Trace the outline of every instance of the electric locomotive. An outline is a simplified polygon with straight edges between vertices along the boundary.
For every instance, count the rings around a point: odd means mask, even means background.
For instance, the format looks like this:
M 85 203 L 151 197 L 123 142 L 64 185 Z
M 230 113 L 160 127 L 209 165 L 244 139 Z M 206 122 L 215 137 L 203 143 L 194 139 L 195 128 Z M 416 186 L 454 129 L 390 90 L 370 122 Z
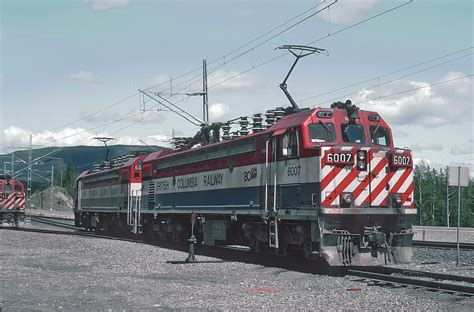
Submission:
M 287 114 L 267 128 L 253 133 L 190 149 L 182 147 L 175 151 L 167 149 L 144 156 L 132 157 L 126 162 L 111 168 L 83 173 L 78 179 L 78 193 L 75 212 L 78 224 L 93 229 L 131 229 L 135 234 L 143 233 L 147 238 L 165 240 L 183 240 L 191 234 L 190 218 L 193 214 L 197 216 L 198 223 L 194 230 L 201 242 L 208 245 L 231 244 L 249 245 L 255 251 L 272 249 L 282 253 L 298 252 L 306 256 L 323 258 L 331 265 L 377 265 L 390 262 L 409 262 L 411 257 L 411 241 L 413 235 L 410 218 L 416 211 L 413 205 L 413 163 L 410 149 L 395 148 L 390 127 L 377 112 L 363 111 L 348 103 L 334 103 L 333 108 L 319 108 Z
M 25 215 L 25 197 L 24 186 L 22 182 L 15 180 L 8 176 L 0 176 L 0 223 L 4 223 L 13 225 L 18 226 L 20 221 L 24 221 Z
M 331 266 L 364 266 L 410 262 L 412 254 L 412 227 L 410 219 L 416 212 L 413 195 L 413 162 L 411 151 L 405 148 L 395 148 L 391 128 L 377 112 L 360 110 L 349 101 L 333 103 L 330 108 L 300 109 L 286 89 L 286 81 L 299 58 L 316 53 L 325 53 L 324 49 L 302 46 L 281 46 L 297 57 L 285 80 L 279 85 L 293 106 L 267 111 L 264 126 L 262 114 L 253 115 L 251 127 L 247 116 L 239 119 L 240 130 L 232 132 L 230 123 L 205 124 L 193 138 L 174 138 L 175 150 L 166 149 L 143 156 L 130 156 L 125 162 L 122 158 L 115 159 L 84 173 L 78 178 L 77 197 L 75 209 L 76 224 L 93 230 L 130 231 L 149 240 L 176 241 L 184 242 L 191 234 L 196 235 L 199 242 L 208 245 L 236 244 L 249 246 L 253 251 L 270 251 L 285 254 L 299 254 L 309 258 L 323 259 Z

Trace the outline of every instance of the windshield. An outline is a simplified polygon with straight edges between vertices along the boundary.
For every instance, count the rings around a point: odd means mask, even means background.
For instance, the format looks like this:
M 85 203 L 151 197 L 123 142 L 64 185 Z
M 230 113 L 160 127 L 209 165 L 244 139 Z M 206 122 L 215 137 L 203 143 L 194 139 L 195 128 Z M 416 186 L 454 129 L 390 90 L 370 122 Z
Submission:
M 11 184 L 5 184 L 4 187 L 4 192 L 10 192 L 12 191 L 12 187 Z
M 343 124 L 341 125 L 342 133 L 342 137 L 345 142 L 356 143 L 363 143 L 365 142 L 364 129 L 362 125 L 355 125 Z
M 378 145 L 389 146 L 390 144 L 390 137 L 388 129 L 380 126 L 371 126 L 370 129 L 372 139 L 372 143 Z
M 325 123 L 322 122 L 318 123 L 313 123 L 308 126 L 310 138 L 311 142 L 327 142 L 334 141 L 335 139 L 335 135 L 334 124 L 332 123 Z

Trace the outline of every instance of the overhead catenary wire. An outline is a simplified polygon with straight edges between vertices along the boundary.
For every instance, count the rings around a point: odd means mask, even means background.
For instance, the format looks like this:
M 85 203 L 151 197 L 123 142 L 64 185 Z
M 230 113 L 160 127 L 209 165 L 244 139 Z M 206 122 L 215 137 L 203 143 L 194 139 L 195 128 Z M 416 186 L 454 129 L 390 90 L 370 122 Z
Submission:
M 211 65 L 223 59 L 223 64 L 229 64 L 232 60 L 226 60 L 227 57 L 272 33 L 300 17 L 319 7 L 321 5 L 327 1 L 323 0 L 317 4 L 289 19 L 268 31 L 261 35 L 234 49 L 220 57 L 214 59 L 208 62 L 208 65 Z M 289 27 L 285 30 L 276 35 L 274 35 L 272 39 L 282 34 L 292 28 L 300 24 L 310 18 L 319 13 L 314 13 L 293 25 Z M 186 76 L 192 73 L 202 69 L 203 67 L 199 66 L 185 73 L 173 78 L 175 80 Z M 167 81 L 152 86 L 144 89 L 146 91 L 170 83 Z M 184 84 L 190 80 L 201 77 L 201 74 L 193 77 L 175 85 L 175 87 Z M 254 46 L 234 59 L 233 60 L 246 54 L 255 49 L 258 46 Z M 215 66 L 210 72 L 217 70 Z M 330 6 L 334 4 L 334 3 L 338 1 L 334 1 Z M 218 65 L 219 69 L 223 65 Z M 328 8 L 327 5 L 324 9 Z M 260 46 L 261 44 L 257 45 Z
M 372 81 L 389 76 L 408 70 L 439 60 L 444 58 L 464 52 L 473 49 L 473 47 L 469 47 L 467 48 L 461 49 L 454 52 L 443 55 L 432 59 L 415 64 L 411 65 L 407 67 L 377 76 L 372 78 L 357 82 L 341 87 L 327 91 L 299 100 L 299 102 L 302 102 L 326 95 L 363 84 Z M 466 57 L 467 55 L 460 57 L 461 58 Z
M 441 85 L 455 81 L 472 77 L 472 73 L 467 75 L 439 82 L 426 85 L 413 88 L 404 90 L 397 92 L 376 97 L 353 103 L 354 105 L 358 105 L 364 103 L 381 99 L 398 95 L 427 88 L 436 86 Z
M 317 8 L 327 1 L 323 0 L 310 8 L 282 23 L 261 35 L 251 40 L 235 49 L 212 61 L 208 64 L 214 63 L 235 53 L 270 34 L 300 17 Z M 211 69 L 210 73 L 215 71 L 238 58 L 248 53 L 257 47 L 262 45 L 272 39 L 295 27 L 300 24 L 319 13 L 322 9 L 307 16 L 268 39 L 254 47 L 229 60 L 223 64 Z M 70 122 L 67 123 L 50 130 L 51 131 L 55 131 L 66 127 L 96 115 L 120 104 L 139 94 L 139 92 L 136 92 L 123 99 L 116 102 L 97 111 Z M 177 79 L 201 69 L 201 65 L 174 78 Z M 144 89 L 149 90 L 161 85 L 167 84 L 169 82 L 163 82 L 163 83 Z M 325 10 L 337 2 L 337 0 L 323 8 Z M 187 81 L 176 84 L 175 87 L 186 83 Z M 200 75 L 192 78 L 190 80 L 200 77 Z M 185 90 L 187 88 L 183 88 L 181 91 Z
M 158 97 L 172 106 L 176 108 L 177 109 L 173 109 L 169 106 L 161 101 L 158 100 L 154 98 L 147 93 L 141 90 L 138 90 L 148 97 L 171 110 L 175 113 L 189 122 L 193 124 L 199 126 L 197 125 L 203 124 L 203 122 L 185 111 L 180 108 L 166 99 L 156 94 Z
M 472 53 L 467 54 L 448 61 L 428 67 L 409 74 L 404 75 L 388 81 L 382 83 L 378 83 L 366 89 L 378 88 L 380 87 L 408 77 L 421 73 L 440 66 L 456 61 L 467 56 L 472 55 Z M 355 95 L 359 93 L 359 91 L 357 91 L 330 99 L 329 102 L 337 101 L 337 100 L 348 97 L 349 96 Z
M 243 71 L 242 71 L 235 75 L 218 82 L 215 84 L 209 87 L 209 89 L 233 79 L 241 75 L 250 71 L 258 68 L 276 60 L 286 55 L 289 52 L 287 52 L 278 56 L 262 62 Z M 397 9 L 412 2 L 413 1 L 409 1 L 402 4 L 392 8 L 384 11 L 375 15 L 341 29 L 331 34 L 332 35 L 342 32 L 351 28 L 359 25 L 375 18 L 381 16 Z M 321 40 L 328 37 L 328 36 L 324 37 L 312 42 L 314 42 Z M 182 99 L 174 103 L 184 101 Z M 187 88 L 184 88 L 177 92 L 182 91 Z M 202 69 L 199 67 L 195 69 Z M 135 93 L 133 96 L 137 94 Z
M 330 35 L 327 35 L 318 39 L 311 41 L 305 45 L 311 45 L 328 37 L 345 31 L 362 24 L 371 20 L 389 13 L 398 9 L 414 1 L 411 0 L 404 3 L 386 10 L 369 17 L 358 22 L 356 22 L 346 27 L 340 29 Z M 274 61 L 288 54 L 289 52 L 284 53 L 270 59 L 264 61 L 246 69 L 237 73 L 231 77 L 225 79 L 216 83 L 209 87 L 209 89 L 216 86 L 233 79 L 241 75 L 256 69 Z

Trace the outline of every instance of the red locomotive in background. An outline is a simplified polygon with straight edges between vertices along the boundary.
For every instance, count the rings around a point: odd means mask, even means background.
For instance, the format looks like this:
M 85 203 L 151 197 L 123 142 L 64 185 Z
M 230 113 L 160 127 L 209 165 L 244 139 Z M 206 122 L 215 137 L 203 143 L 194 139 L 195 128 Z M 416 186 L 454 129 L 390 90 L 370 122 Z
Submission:
M 0 223 L 6 223 L 16 225 L 21 221 L 24 221 L 25 213 L 25 197 L 24 186 L 22 182 L 12 179 L 7 176 L 0 176 Z

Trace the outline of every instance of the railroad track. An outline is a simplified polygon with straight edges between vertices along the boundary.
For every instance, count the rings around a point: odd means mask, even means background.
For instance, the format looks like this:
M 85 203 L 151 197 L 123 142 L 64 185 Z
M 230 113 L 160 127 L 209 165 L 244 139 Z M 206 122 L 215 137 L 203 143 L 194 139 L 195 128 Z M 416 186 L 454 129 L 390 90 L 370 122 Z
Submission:
M 426 241 L 413 241 L 412 244 L 414 246 L 421 247 L 438 248 L 449 249 L 453 249 L 457 248 L 457 243 L 455 242 L 446 242 Z M 460 249 L 465 249 L 470 250 L 474 249 L 474 244 L 470 243 L 460 243 Z
M 346 275 L 361 278 L 357 280 L 379 286 L 404 287 L 413 287 L 427 289 L 433 291 L 441 291 L 453 294 L 457 294 L 470 297 L 474 296 L 474 278 L 470 277 L 422 271 L 418 271 L 386 267 L 372 267 L 368 268 L 350 268 L 344 271 L 342 275 Z M 310 273 L 336 275 L 335 272 L 322 272 L 319 270 L 315 270 L 315 265 L 303 259 L 290 263 L 281 256 L 269 257 L 256 254 L 247 251 L 227 250 L 223 248 L 205 248 L 199 247 L 201 256 L 202 255 L 232 260 L 238 259 L 243 262 L 258 263 L 262 265 L 266 265 L 280 267 L 287 269 Z M 67 229 L 69 231 L 63 230 L 20 228 L 16 230 L 54 234 L 60 234 L 92 237 L 143 243 L 142 240 L 100 234 L 77 229 L 71 224 L 69 220 L 53 219 L 45 217 L 32 217 L 33 221 Z M 414 242 L 414 246 L 420 246 L 446 248 L 453 248 L 452 244 L 442 245 L 446 243 L 430 242 Z M 184 251 L 182 246 L 171 246 L 159 244 L 162 247 L 176 249 Z M 336 270 L 336 274 L 340 276 L 340 272 Z M 471 249 L 471 245 L 465 249 Z
M 74 224 L 74 220 L 56 218 L 37 216 L 32 216 L 31 219 L 32 221 L 49 225 L 65 228 L 77 230 Z
M 384 267 L 374 267 L 372 268 L 360 268 L 348 269 L 347 275 L 363 278 L 360 281 L 382 286 L 388 285 L 392 287 L 411 287 L 422 288 L 434 291 L 440 291 L 465 296 L 474 297 L 474 278 L 470 277 L 422 271 L 408 270 L 396 268 Z
M 108 235 L 101 234 L 78 229 L 72 224 L 71 225 L 71 220 L 65 219 L 45 217 L 36 216 L 32 216 L 32 221 L 56 227 L 62 228 L 62 230 L 49 229 L 37 228 L 19 227 L 15 227 L 3 228 L 4 229 L 18 231 L 30 232 L 48 234 L 56 234 L 78 236 L 100 238 L 133 242 L 138 243 L 144 243 L 143 240 L 132 238 L 124 237 L 120 237 Z

